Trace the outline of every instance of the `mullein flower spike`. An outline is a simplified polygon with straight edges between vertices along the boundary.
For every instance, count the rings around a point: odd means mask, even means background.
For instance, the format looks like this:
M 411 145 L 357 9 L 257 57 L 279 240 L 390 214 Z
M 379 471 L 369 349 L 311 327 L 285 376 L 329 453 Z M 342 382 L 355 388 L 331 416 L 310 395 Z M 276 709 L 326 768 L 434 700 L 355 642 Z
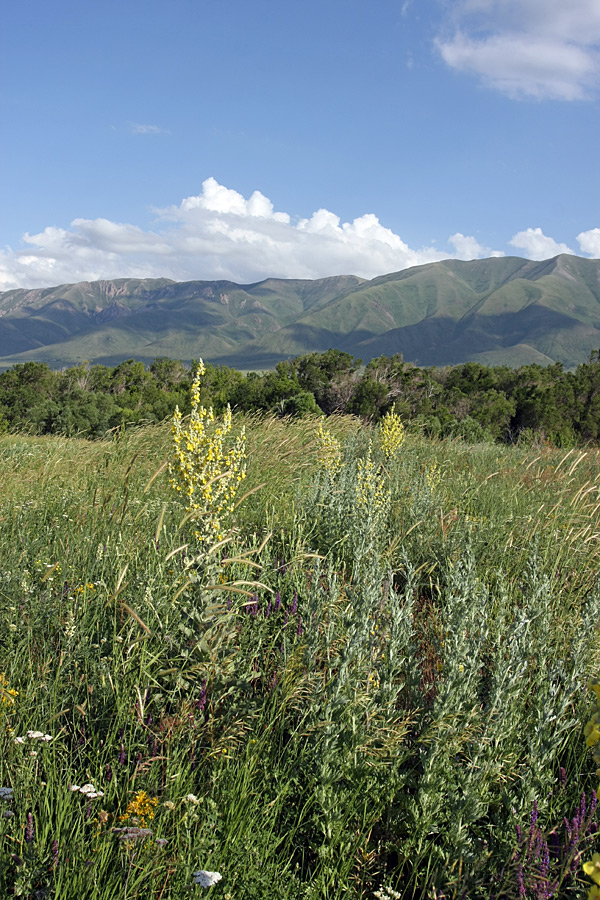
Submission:
M 594 748 L 594 759 L 598 761 L 597 745 L 600 740 L 600 679 L 596 678 L 592 678 L 588 683 L 588 688 L 593 691 L 596 697 L 596 702 L 592 709 L 592 715 L 585 727 L 584 733 L 587 748 Z M 600 900 L 600 853 L 594 853 L 591 861 L 583 863 L 583 870 L 595 883 L 590 889 L 588 895 L 588 900 Z
M 181 414 L 177 406 L 173 418 L 172 428 L 175 462 L 170 465 L 170 485 L 185 498 L 187 512 L 193 515 L 197 526 L 194 534 L 201 547 L 208 547 L 224 538 L 226 522 L 234 507 L 234 502 L 239 486 L 246 476 L 245 465 L 245 431 L 243 427 L 232 444 L 232 413 L 229 404 L 221 420 L 216 417 L 212 407 L 206 408 L 200 403 L 200 390 L 202 378 L 206 370 L 201 359 L 191 389 L 191 411 L 188 428 L 184 428 Z

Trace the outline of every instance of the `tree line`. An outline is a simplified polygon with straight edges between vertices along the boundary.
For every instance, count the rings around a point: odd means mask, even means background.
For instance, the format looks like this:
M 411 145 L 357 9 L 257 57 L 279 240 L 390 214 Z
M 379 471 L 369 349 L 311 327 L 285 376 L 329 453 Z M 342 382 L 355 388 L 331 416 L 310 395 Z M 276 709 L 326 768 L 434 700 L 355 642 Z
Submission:
M 491 367 L 471 362 L 451 367 L 421 368 L 405 361 L 400 354 L 373 359 L 365 366 L 353 355 L 333 349 L 320 353 L 314 352 L 278 363 L 273 371 L 243 373 L 228 367 L 207 364 L 200 401 L 220 413 L 229 403 L 235 411 L 262 412 L 286 416 L 353 414 L 375 422 L 392 409 L 409 425 L 437 437 L 455 436 L 470 441 L 517 442 L 543 440 L 563 448 L 600 440 L 600 351 L 593 351 L 588 362 L 568 371 L 559 362 L 549 366 Z M 0 373 L 0 430 L 99 437 L 118 427 L 157 423 L 171 416 L 177 405 L 185 415 L 189 410 L 189 391 L 195 367 L 174 359 L 158 358 L 149 366 L 131 358 L 113 367 L 85 363 L 58 371 L 41 362 L 20 363 Z

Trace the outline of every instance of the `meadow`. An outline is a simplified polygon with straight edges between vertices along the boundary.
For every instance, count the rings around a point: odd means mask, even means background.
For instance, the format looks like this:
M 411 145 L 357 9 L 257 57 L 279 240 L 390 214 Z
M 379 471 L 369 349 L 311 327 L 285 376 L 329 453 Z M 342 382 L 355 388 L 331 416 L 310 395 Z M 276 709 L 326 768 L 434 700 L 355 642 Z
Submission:
M 234 487 L 213 529 L 207 507 L 191 508 L 182 483 L 170 424 L 117 430 L 102 440 L 3 434 L 0 444 L 0 894 L 29 898 L 183 898 L 204 895 L 231 900 L 280 900 L 576 898 L 589 888 L 580 864 L 595 850 L 595 765 L 582 734 L 591 703 L 586 681 L 600 670 L 596 624 L 599 618 L 600 492 L 598 451 L 475 444 L 366 425 L 353 417 L 290 420 L 234 416 L 231 437 L 245 427 L 246 478 Z M 218 474 L 207 482 L 214 494 L 229 481 Z

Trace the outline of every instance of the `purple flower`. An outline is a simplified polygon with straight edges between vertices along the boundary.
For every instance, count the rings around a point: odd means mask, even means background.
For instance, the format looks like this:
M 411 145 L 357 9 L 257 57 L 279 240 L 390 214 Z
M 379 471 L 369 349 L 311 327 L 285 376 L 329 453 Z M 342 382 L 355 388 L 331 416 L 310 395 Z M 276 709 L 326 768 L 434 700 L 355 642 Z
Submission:
M 29 812 L 26 819 L 25 838 L 26 843 L 33 843 L 35 836 L 34 822 L 32 812 Z
M 291 614 L 292 616 L 296 614 L 298 605 L 298 598 L 297 591 L 294 591 L 293 601 L 291 609 Z
M 59 847 L 58 842 L 56 839 L 52 842 L 51 849 L 51 856 L 52 862 L 51 864 L 53 869 L 57 868 L 59 857 Z
M 197 710 L 203 712 L 205 708 L 206 704 L 206 678 L 203 678 L 202 685 L 199 699 L 197 700 L 195 705 Z
M 278 611 L 281 607 L 281 596 L 280 591 L 276 591 L 275 604 L 275 611 Z

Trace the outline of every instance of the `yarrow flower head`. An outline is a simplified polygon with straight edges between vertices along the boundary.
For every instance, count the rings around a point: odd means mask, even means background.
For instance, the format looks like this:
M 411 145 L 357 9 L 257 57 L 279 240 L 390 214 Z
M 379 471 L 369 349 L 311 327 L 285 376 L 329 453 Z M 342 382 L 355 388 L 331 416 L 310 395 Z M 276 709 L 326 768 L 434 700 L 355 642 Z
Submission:
M 205 870 L 200 870 L 193 873 L 192 877 L 194 883 L 199 884 L 204 888 L 208 888 L 222 880 L 222 875 L 217 872 L 213 872 Z
M 100 798 L 104 797 L 104 792 L 96 790 L 93 784 L 88 784 L 81 786 L 75 785 L 71 785 L 70 790 L 73 792 L 78 792 L 84 795 L 89 800 Z
M 177 406 L 173 418 L 172 429 L 175 460 L 170 466 L 170 482 L 172 487 L 185 498 L 186 509 L 198 524 L 194 535 L 203 549 L 224 538 L 227 518 L 233 510 L 235 498 L 240 484 L 246 476 L 245 465 L 245 428 L 241 430 L 232 442 L 232 413 L 229 404 L 221 419 L 217 418 L 212 407 L 205 408 L 200 401 L 201 382 L 206 370 L 201 359 L 191 389 L 191 413 L 188 427 L 184 428 L 181 414 Z

